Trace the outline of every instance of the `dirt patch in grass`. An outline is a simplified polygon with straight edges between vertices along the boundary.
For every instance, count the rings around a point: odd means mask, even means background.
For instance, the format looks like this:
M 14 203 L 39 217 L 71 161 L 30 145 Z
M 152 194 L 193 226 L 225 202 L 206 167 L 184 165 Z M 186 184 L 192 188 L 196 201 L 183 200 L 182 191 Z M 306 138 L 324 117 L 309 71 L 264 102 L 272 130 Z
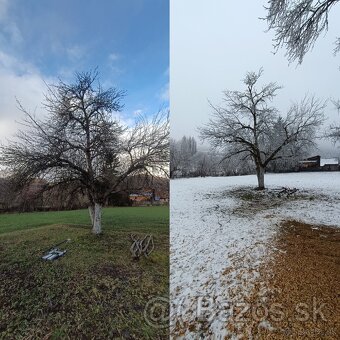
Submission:
M 133 274 L 126 267 L 122 266 L 115 265 L 110 263 L 105 263 L 95 268 L 94 273 L 100 276 L 118 277 L 122 279 L 127 279 Z
M 295 221 L 285 221 L 281 226 L 281 230 L 277 239 L 275 255 L 272 261 L 268 262 L 262 269 L 261 274 L 262 278 L 255 290 L 250 302 L 251 308 L 245 315 L 247 321 L 243 325 L 243 332 L 249 336 L 250 334 L 258 339 L 340 339 L 340 229 L 322 226 L 311 225 Z

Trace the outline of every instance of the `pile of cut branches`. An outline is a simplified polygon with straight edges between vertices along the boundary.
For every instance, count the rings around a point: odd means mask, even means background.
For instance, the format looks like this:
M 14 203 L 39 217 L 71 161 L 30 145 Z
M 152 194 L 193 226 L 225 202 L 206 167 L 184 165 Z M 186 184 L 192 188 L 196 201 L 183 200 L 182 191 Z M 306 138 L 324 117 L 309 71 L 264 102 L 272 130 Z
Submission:
M 296 188 L 283 187 L 279 189 L 274 189 L 276 192 L 276 196 L 280 198 L 281 197 L 283 196 L 288 197 L 292 196 L 294 194 L 300 190 Z
M 132 234 L 131 233 L 130 238 L 132 242 L 130 249 L 130 251 L 134 259 L 137 260 L 143 255 L 143 256 L 147 257 L 151 254 L 154 249 L 154 245 L 153 236 L 148 234 L 144 236 L 139 237 L 136 235 Z

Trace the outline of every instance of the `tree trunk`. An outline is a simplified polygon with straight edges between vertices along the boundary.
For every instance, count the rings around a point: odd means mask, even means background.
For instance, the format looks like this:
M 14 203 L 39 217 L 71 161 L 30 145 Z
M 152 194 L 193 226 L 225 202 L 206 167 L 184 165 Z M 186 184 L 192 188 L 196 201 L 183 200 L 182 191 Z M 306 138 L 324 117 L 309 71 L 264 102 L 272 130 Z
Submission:
M 92 232 L 95 234 L 99 234 L 102 232 L 101 225 L 101 211 L 102 207 L 99 203 L 95 203 L 94 206 L 94 212 L 93 219 Z
M 259 165 L 259 166 L 256 167 L 258 183 L 258 189 L 261 190 L 265 189 L 264 182 L 264 175 L 265 171 L 264 167 L 263 167 Z
M 91 224 L 93 228 L 94 222 L 94 205 L 90 205 L 88 208 L 91 221 Z

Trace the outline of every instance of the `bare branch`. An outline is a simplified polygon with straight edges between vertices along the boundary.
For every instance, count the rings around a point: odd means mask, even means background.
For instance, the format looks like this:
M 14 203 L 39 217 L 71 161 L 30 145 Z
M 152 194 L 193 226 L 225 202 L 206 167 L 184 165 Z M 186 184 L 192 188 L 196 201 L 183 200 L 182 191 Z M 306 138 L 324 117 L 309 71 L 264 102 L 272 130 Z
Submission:
M 296 60 L 301 64 L 306 53 L 311 50 L 321 33 L 328 30 L 328 18 L 329 12 L 333 6 L 339 2 L 339 0 L 304 0 L 300 1 L 288 0 L 269 0 L 266 8 L 267 16 L 263 19 L 267 20 L 268 26 L 268 30 L 275 30 L 274 46 L 276 50 L 284 46 L 286 49 L 286 55 L 291 63 Z M 340 38 L 337 38 L 334 53 L 338 52 L 340 48 Z

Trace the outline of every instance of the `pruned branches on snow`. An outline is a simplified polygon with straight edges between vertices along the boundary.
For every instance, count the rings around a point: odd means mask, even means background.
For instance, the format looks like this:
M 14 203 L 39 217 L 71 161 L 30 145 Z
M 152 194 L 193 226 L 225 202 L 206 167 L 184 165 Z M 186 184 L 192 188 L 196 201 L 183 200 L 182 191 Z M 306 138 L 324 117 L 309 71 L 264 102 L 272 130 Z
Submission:
M 293 195 L 299 191 L 299 189 L 295 188 L 283 187 L 279 189 L 274 189 L 274 193 L 276 190 L 276 195 L 278 198 L 285 197 L 289 198 L 289 197 Z
M 269 30 L 275 30 L 274 47 L 277 49 L 283 46 L 286 48 L 286 54 L 290 62 L 297 60 L 301 63 L 306 53 L 313 48 L 314 44 L 322 32 L 328 30 L 328 19 L 329 13 L 332 7 L 340 1 L 338 0 L 304 0 L 300 1 L 290 0 L 269 0 L 266 7 L 267 13 L 266 18 Z M 334 53 L 338 52 L 340 48 L 340 38 L 336 39 Z

